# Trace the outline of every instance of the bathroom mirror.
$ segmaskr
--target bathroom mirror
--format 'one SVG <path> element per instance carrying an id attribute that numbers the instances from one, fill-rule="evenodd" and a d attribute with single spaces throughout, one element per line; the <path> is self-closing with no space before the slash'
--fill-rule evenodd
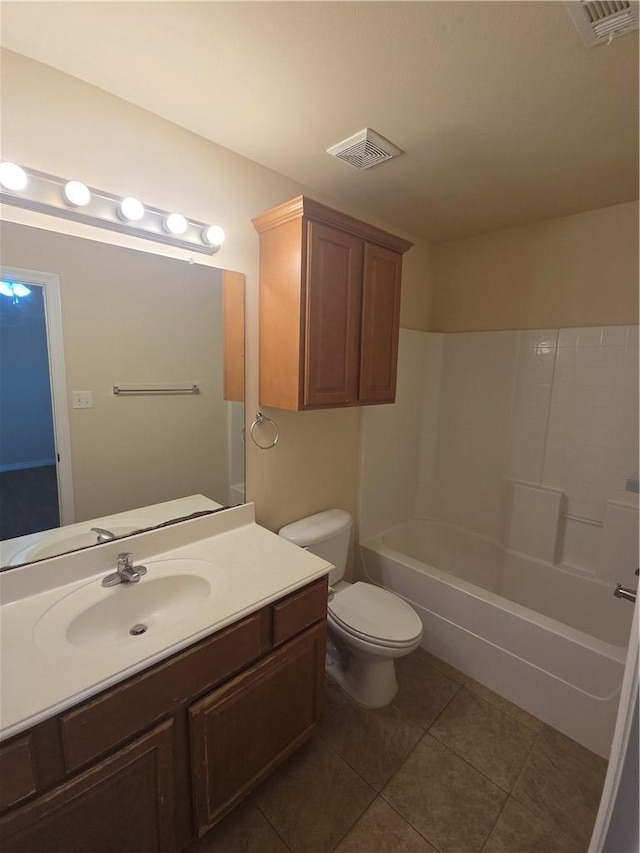
<path id="1" fill-rule="evenodd" d="M 3 281 L 0 310 L 3 325 L 0 370 L 0 452 L 2 567 L 8 567 L 14 539 L 62 525 L 92 527 L 91 521 L 192 496 L 204 496 L 200 501 L 171 504 L 180 517 L 209 506 L 232 505 L 244 502 L 244 360 L 244 276 L 205 265 L 6 222 L 0 224 L 3 271 L 38 271 L 24 282 L 29 294 Z M 56 358 L 56 319 L 47 300 L 46 287 L 59 293 L 62 347 Z M 167 519 L 156 511 L 135 516 L 141 523 L 119 525 L 118 536 Z M 70 542 L 55 553 L 86 547 L 83 539 L 58 535 L 57 540 Z M 68 428 L 70 459 L 60 459 L 63 433 Z M 69 426 L 60 428 L 55 410 L 65 409 Z M 55 386 L 61 372 L 67 388 L 64 401 Z M 88 544 L 99 544 L 96 533 Z"/>

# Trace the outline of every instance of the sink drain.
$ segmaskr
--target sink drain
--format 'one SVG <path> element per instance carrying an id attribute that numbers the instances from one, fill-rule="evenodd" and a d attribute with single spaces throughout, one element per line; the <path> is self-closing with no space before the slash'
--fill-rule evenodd
<path id="1" fill-rule="evenodd" d="M 131 636 L 138 636 L 144 634 L 148 629 L 146 625 L 141 623 L 138 623 L 131 628 L 129 632 Z"/>

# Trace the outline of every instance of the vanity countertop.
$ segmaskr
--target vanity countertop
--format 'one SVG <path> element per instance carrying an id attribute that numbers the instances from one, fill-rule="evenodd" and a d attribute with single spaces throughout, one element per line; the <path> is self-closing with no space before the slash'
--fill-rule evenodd
<path id="1" fill-rule="evenodd" d="M 3 572 L 0 576 L 1 607 L 0 612 L 0 740 L 6 739 L 136 673 L 324 575 L 332 568 L 328 563 L 256 524 L 252 503 L 212 515 L 52 559 Z M 212 593 L 194 608 L 188 608 L 182 616 L 169 620 L 165 627 L 160 619 L 148 633 L 115 643 L 95 637 L 88 645 L 70 643 L 64 629 L 64 613 L 70 601 L 82 600 L 105 602 L 109 596 L 117 609 L 134 587 L 156 582 L 167 574 L 167 567 L 178 567 L 178 573 L 189 573 L 191 566 L 201 571 L 205 562 Z M 114 571 L 117 552 L 132 551 L 137 565 L 144 562 L 149 572 L 136 584 L 120 584 L 108 589 L 101 586 L 104 576 Z M 63 615 L 57 635 L 55 624 L 58 612 Z M 53 634 L 43 628 L 53 623 Z"/>

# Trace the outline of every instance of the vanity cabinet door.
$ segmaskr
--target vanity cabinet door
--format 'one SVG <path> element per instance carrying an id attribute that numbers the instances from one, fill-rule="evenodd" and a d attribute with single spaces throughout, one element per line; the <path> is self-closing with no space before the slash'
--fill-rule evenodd
<path id="1" fill-rule="evenodd" d="M 322 715 L 324 694 L 325 625 L 321 623 L 308 630 L 227 684 L 211 693 L 190 707 L 191 760 L 195 819 L 198 834 L 202 835 L 284 759 L 312 734 Z"/>
<path id="2" fill-rule="evenodd" d="M 33 795 L 36 791 L 36 777 L 31 735 L 27 735 L 16 739 L 10 743 L 0 747 L 0 811 L 4 811 L 10 807 Z"/>
<path id="3" fill-rule="evenodd" d="M 151 853 L 175 850 L 172 721 L 167 721 L 97 765 L 10 813 L 0 820 L 0 849 L 14 853 L 99 853 L 123 853 L 128 850 L 137 853 Z"/>

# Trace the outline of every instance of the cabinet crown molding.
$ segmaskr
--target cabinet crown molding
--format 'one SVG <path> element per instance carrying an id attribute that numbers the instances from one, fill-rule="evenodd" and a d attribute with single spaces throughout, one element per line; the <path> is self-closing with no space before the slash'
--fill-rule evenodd
<path id="1" fill-rule="evenodd" d="M 304 195 L 300 195 L 271 209 L 264 213 L 252 219 L 253 226 L 259 234 L 274 228 L 289 221 L 297 219 L 309 219 L 338 228 L 345 232 L 353 234 L 403 254 L 415 244 L 363 221 L 331 208 L 319 202 Z"/>

